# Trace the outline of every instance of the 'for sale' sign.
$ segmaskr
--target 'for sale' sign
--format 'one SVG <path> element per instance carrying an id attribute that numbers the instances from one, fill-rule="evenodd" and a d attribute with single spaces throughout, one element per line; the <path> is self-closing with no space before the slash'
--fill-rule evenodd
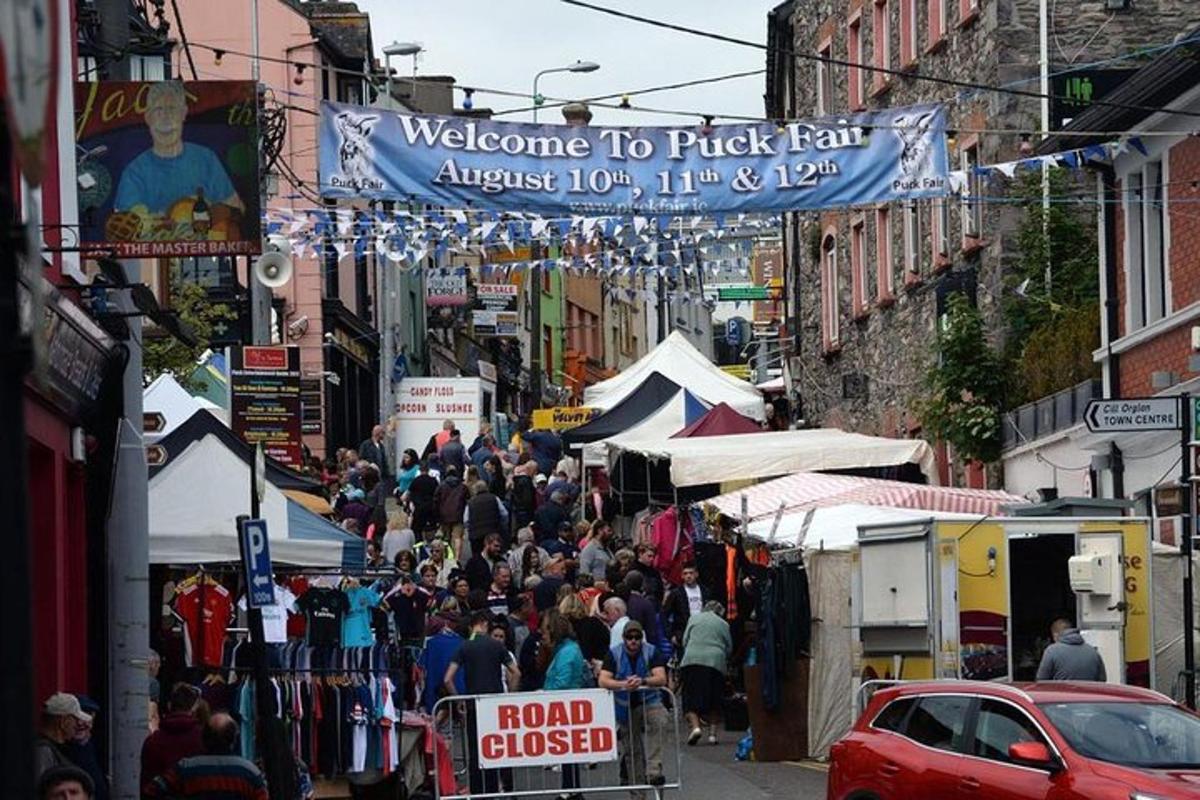
<path id="1" fill-rule="evenodd" d="M 520 767 L 566 763 L 587 763 L 618 759 L 613 693 L 602 689 L 541 692 L 476 697 L 477 733 L 477 749 L 480 768 Z"/>

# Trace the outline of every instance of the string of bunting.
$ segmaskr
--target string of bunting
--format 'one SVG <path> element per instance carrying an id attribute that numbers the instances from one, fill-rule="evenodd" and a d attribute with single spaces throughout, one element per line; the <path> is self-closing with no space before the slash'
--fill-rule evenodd
<path id="1" fill-rule="evenodd" d="M 744 214 L 629 216 L 572 216 L 568 218 L 546 218 L 536 214 L 469 209 L 437 210 L 326 208 L 293 209 L 270 208 L 265 212 L 264 227 L 268 236 L 282 237 L 295 259 L 310 254 L 319 257 L 331 247 L 339 259 L 377 254 L 404 271 L 425 267 L 473 275 L 483 280 L 506 281 L 536 266 L 548 271 L 633 279 L 650 275 L 674 278 L 698 274 L 716 275 L 730 269 L 743 276 L 749 275 L 749 260 L 746 256 L 718 257 L 727 254 L 725 247 L 742 238 L 756 238 L 779 228 L 780 217 Z M 1040 171 L 1043 167 L 1080 169 L 1092 162 L 1109 162 L 1131 149 L 1148 156 L 1143 140 L 1135 136 L 1076 149 L 948 172 L 950 193 L 971 199 L 970 173 L 987 179 L 1014 178 L 1020 171 Z M 519 252 L 536 245 L 561 248 L 559 256 L 539 259 L 517 258 Z M 478 264 L 447 266 L 455 255 L 480 259 Z M 629 300 L 648 299 L 630 288 Z"/>

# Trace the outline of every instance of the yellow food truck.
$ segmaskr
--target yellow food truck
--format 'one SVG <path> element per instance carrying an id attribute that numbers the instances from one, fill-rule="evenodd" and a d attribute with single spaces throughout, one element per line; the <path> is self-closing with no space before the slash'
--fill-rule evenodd
<path id="1" fill-rule="evenodd" d="M 1141 518 L 1012 518 L 938 520 L 860 527 L 856 562 L 852 569 L 854 670 L 858 680 L 949 678 L 1016 681 L 1033 680 L 1044 648 L 1050 643 L 1050 625 L 1059 616 L 1072 620 L 1103 656 L 1109 680 L 1170 691 L 1156 675 L 1155 646 L 1155 569 L 1177 573 L 1178 557 L 1154 563 L 1149 521 Z M 1178 615 L 1162 611 L 1160 625 L 1179 627 Z"/>

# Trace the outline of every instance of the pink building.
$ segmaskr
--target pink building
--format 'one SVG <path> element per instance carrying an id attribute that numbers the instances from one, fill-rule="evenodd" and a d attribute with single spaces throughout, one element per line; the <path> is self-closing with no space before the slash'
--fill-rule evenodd
<path id="1" fill-rule="evenodd" d="M 340 445 L 357 445 L 379 419 L 379 335 L 373 326 L 375 267 L 371 256 L 357 258 L 351 253 L 340 259 L 331 248 L 323 258 L 308 251 L 294 261 L 294 279 L 274 293 L 281 341 L 300 346 L 304 386 L 305 443 L 318 457 Z M 369 19 L 354 3 L 289 0 L 258 0 L 259 81 L 269 92 L 267 107 L 285 107 L 286 127 L 278 165 L 269 175 L 265 209 L 298 212 L 320 207 L 317 166 L 317 115 L 322 98 L 369 105 L 372 92 L 362 73 L 375 71 Z M 181 42 L 185 35 L 191 59 L 181 45 L 173 55 L 173 75 L 186 79 L 203 80 L 254 78 L 252 4 L 246 0 L 178 0 L 182 26 L 174 32 Z M 246 259 L 237 259 L 237 282 L 246 287 Z"/>

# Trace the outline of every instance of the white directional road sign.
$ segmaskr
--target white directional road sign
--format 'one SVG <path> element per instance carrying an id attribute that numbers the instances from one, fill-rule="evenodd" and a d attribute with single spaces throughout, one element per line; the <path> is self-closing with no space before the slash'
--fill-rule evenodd
<path id="1" fill-rule="evenodd" d="M 1183 421 L 1180 414 L 1180 400 L 1175 397 L 1162 398 L 1135 398 L 1104 400 L 1094 400 L 1089 403 L 1084 416 L 1087 427 L 1092 432 L 1127 432 L 1181 429 Z"/>

